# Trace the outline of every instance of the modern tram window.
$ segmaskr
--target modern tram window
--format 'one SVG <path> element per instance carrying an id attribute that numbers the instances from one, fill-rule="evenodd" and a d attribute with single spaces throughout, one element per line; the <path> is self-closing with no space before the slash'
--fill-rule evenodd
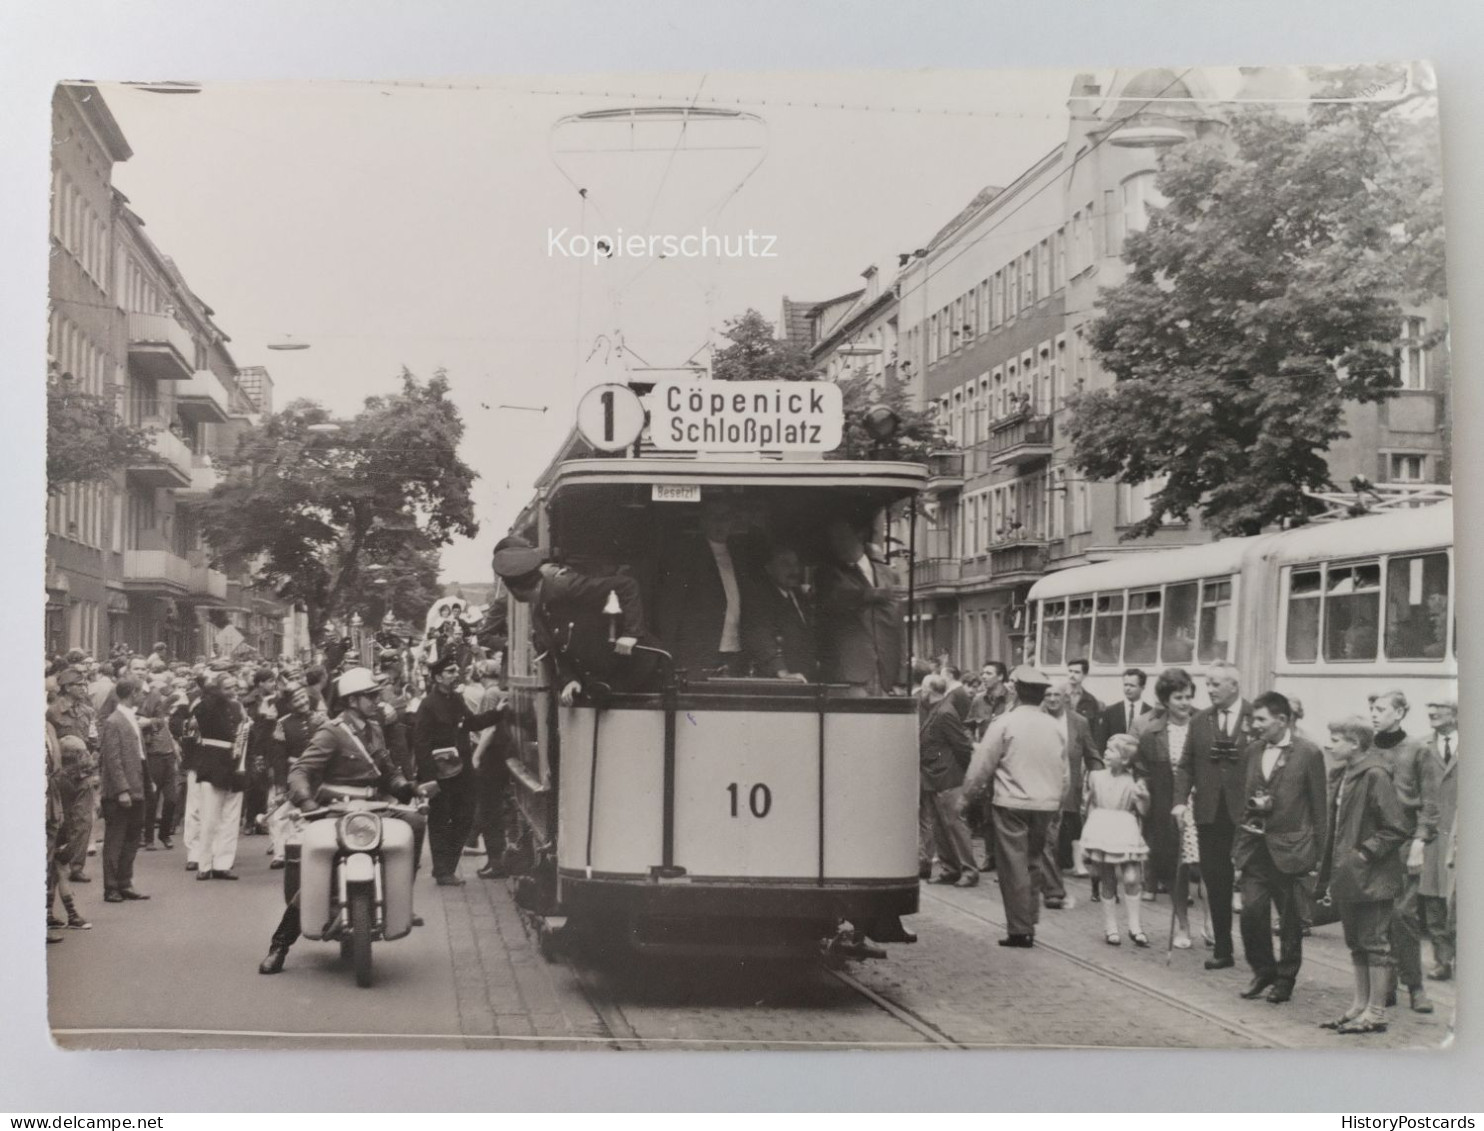
<path id="1" fill-rule="evenodd" d="M 1101 594 L 1096 599 L 1092 660 L 1096 664 L 1116 665 L 1120 662 L 1123 628 L 1124 597 L 1122 593 L 1114 594 Z"/>
<path id="2" fill-rule="evenodd" d="M 1160 631 L 1161 590 L 1129 593 L 1125 631 L 1124 660 L 1125 664 L 1156 663 Z"/>
<path id="3" fill-rule="evenodd" d="M 1449 619 L 1449 561 L 1445 551 L 1421 555 L 1390 558 L 1387 566 L 1385 647 L 1388 659 L 1414 660 L 1443 659 L 1446 654 Z"/>
<path id="4" fill-rule="evenodd" d="M 1232 582 L 1228 580 L 1204 580 L 1202 584 L 1198 659 L 1202 664 L 1229 659 L 1232 630 Z"/>
<path id="5" fill-rule="evenodd" d="M 1378 655 L 1381 587 L 1379 561 L 1344 565 L 1330 565 L 1326 572 L 1324 607 L 1324 659 L 1333 662 L 1374 661 Z"/>
<path id="6" fill-rule="evenodd" d="M 1198 583 L 1191 582 L 1166 586 L 1163 626 L 1161 637 L 1161 662 L 1165 664 L 1182 664 L 1191 662 L 1195 656 L 1198 597 Z"/>
<path id="7" fill-rule="evenodd" d="M 1285 655 L 1290 662 L 1315 662 L 1318 657 L 1319 628 L 1323 588 L 1322 569 L 1293 570 L 1290 576 Z"/>
<path id="8" fill-rule="evenodd" d="M 1041 661 L 1043 665 L 1052 667 L 1059 666 L 1063 660 L 1065 637 L 1065 619 L 1066 603 L 1062 601 L 1043 602 Z"/>
<path id="9" fill-rule="evenodd" d="M 1066 662 L 1088 658 L 1091 641 L 1094 599 L 1089 597 L 1070 600 L 1066 636 Z"/>

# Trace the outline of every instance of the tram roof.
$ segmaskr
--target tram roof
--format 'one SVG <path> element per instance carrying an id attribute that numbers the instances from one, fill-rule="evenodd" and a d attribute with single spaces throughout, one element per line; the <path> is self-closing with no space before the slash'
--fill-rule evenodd
<path id="1" fill-rule="evenodd" d="M 1453 544 L 1453 508 L 1451 499 L 1423 507 L 1391 511 L 1332 522 L 1316 523 L 1291 530 L 1168 549 L 1123 554 L 1108 561 L 1058 571 L 1040 579 L 1030 589 L 1028 600 L 1054 599 L 1065 596 L 1136 588 L 1236 573 L 1251 554 L 1264 553 L 1280 564 L 1352 558 L 1382 553 L 1433 548 Z"/>
<path id="2" fill-rule="evenodd" d="M 925 465 L 907 462 L 712 458 L 679 459 L 669 458 L 570 459 L 555 466 L 548 488 L 553 495 L 565 490 L 616 485 L 654 484 L 676 486 L 757 487 L 818 487 L 895 491 L 910 495 L 921 490 L 929 479 Z"/>

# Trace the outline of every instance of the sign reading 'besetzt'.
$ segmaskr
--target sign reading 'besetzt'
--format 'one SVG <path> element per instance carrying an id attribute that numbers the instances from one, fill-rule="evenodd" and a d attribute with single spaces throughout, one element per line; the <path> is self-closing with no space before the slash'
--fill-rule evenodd
<path id="1" fill-rule="evenodd" d="M 843 405 L 840 387 L 829 382 L 687 380 L 657 383 L 650 397 L 650 440 L 657 449 L 683 451 L 831 451 L 840 445 L 843 431 Z"/>

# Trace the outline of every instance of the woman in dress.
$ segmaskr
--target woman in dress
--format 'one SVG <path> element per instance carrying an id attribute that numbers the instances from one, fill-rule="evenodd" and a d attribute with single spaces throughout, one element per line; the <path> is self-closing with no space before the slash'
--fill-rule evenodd
<path id="1" fill-rule="evenodd" d="M 1144 824 L 1144 835 L 1150 850 L 1145 886 L 1144 899 L 1153 901 L 1156 891 L 1171 891 L 1176 882 L 1180 855 L 1180 837 L 1171 811 L 1173 804 L 1173 764 L 1182 751 L 1193 710 L 1194 682 L 1183 668 L 1169 668 L 1160 674 L 1155 683 L 1155 695 L 1159 704 L 1158 717 L 1145 728 L 1137 739 L 1138 749 L 1132 768 L 1134 776 L 1145 783 L 1150 795 L 1150 804 Z M 1187 892 L 1175 893 L 1178 925 L 1177 940 L 1183 936 L 1189 946 L 1189 933 L 1186 918 Z"/>
<path id="2" fill-rule="evenodd" d="M 1130 735 L 1116 735 L 1109 739 L 1104 758 L 1105 768 L 1094 770 L 1086 776 L 1082 849 L 1086 861 L 1101 878 L 1106 943 L 1120 946 L 1116 904 L 1112 896 L 1121 877 L 1130 938 L 1137 947 L 1149 947 L 1149 941 L 1141 926 L 1141 869 L 1149 851 L 1140 833 L 1139 817 L 1148 810 L 1150 798 L 1146 785 L 1129 774 L 1128 766 L 1137 749 L 1137 742 Z"/>

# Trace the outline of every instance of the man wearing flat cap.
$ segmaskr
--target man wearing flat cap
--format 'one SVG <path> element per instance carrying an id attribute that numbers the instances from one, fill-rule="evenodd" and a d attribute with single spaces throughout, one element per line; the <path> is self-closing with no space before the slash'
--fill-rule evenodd
<path id="1" fill-rule="evenodd" d="M 591 695 L 600 683 L 616 691 L 641 690 L 649 684 L 654 668 L 649 655 L 633 656 L 635 645 L 655 646 L 645 627 L 643 608 L 638 582 L 627 576 L 586 577 L 568 568 L 543 562 L 544 554 L 520 536 L 509 536 L 496 545 L 492 567 L 516 599 L 532 606 L 532 625 L 537 650 L 550 665 L 551 686 L 559 691 L 562 705 L 571 706 L 585 689 Z"/>
<path id="2" fill-rule="evenodd" d="M 1024 664 L 1010 673 L 1018 702 L 1017 707 L 992 721 L 975 751 L 961 792 L 964 805 L 993 781 L 992 818 L 998 878 L 1006 915 L 1007 937 L 999 945 L 1010 947 L 1032 947 L 1042 888 L 1040 870 L 1048 837 L 1060 814 L 1062 799 L 1070 782 L 1067 743 L 1055 720 L 1041 709 L 1050 681 L 1043 673 Z"/>

